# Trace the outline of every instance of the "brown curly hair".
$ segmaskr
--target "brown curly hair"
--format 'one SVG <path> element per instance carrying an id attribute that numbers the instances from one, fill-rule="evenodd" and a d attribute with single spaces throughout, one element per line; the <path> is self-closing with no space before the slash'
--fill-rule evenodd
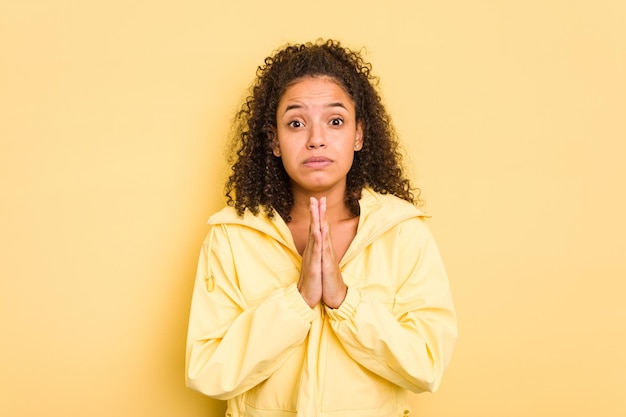
<path id="1" fill-rule="evenodd" d="M 291 221 L 290 213 L 293 203 L 290 180 L 279 158 L 275 157 L 272 152 L 278 103 L 287 88 L 305 77 L 328 76 L 340 83 L 355 103 L 356 120 L 363 124 L 363 148 L 355 154 L 353 164 L 347 175 L 345 203 L 354 217 L 360 214 L 359 201 L 363 187 L 368 186 L 381 194 L 391 194 L 414 204 L 419 204 L 419 189 L 411 187 L 410 181 L 403 175 L 402 156 L 398 147 L 397 135 L 377 91 L 378 80 L 371 72 L 371 64 L 363 60 L 359 52 L 348 49 L 335 40 L 319 40 L 314 43 L 287 45 L 265 60 L 256 72 L 256 80 L 251 89 L 251 93 L 236 115 L 233 136 L 229 145 L 232 172 L 225 185 L 227 204 L 234 207 L 241 216 L 247 209 L 257 216 L 261 207 L 271 219 L 276 211 L 287 222 Z"/>

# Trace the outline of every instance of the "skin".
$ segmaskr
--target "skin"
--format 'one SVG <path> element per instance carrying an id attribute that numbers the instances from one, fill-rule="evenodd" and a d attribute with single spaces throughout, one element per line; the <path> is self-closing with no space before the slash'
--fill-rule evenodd
<path id="1" fill-rule="evenodd" d="M 279 101 L 277 112 L 277 125 L 273 151 L 275 156 L 280 157 L 291 180 L 294 205 L 291 214 L 292 220 L 288 225 L 292 233 L 296 247 L 302 256 L 302 269 L 298 285 L 300 293 L 309 306 L 313 307 L 321 303 L 333 308 L 338 308 L 345 298 L 347 290 L 338 263 L 356 234 L 358 217 L 352 217 L 344 202 L 347 174 L 352 164 L 355 152 L 362 148 L 362 124 L 357 121 L 353 101 L 343 88 L 333 79 L 326 77 L 307 77 L 289 86 Z M 331 230 L 336 231 L 336 238 L 332 237 Z"/>

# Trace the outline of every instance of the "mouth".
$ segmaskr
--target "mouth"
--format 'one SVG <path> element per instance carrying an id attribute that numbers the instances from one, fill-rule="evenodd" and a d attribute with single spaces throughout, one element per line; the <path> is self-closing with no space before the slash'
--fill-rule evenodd
<path id="1" fill-rule="evenodd" d="M 304 167 L 315 168 L 322 168 L 327 166 L 331 164 L 333 162 L 330 158 L 318 156 L 314 156 L 314 157 L 307 158 L 303 163 Z"/>

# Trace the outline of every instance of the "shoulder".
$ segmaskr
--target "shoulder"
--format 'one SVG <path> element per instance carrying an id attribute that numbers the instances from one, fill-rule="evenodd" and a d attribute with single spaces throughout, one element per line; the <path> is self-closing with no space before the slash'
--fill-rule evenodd
<path id="1" fill-rule="evenodd" d="M 209 218 L 207 223 L 210 225 L 215 225 L 219 224 L 235 222 L 239 222 L 243 220 L 243 217 L 238 215 L 236 210 L 234 207 L 226 206 L 217 212 L 212 214 Z"/>
<path id="2" fill-rule="evenodd" d="M 403 244 L 405 240 L 413 245 L 417 242 L 423 242 L 430 238 L 430 232 L 424 220 L 428 216 L 418 208 L 409 202 L 392 195 L 378 193 L 366 187 L 363 191 L 360 206 L 361 210 L 359 224 L 358 235 L 368 242 L 372 242 L 383 236 L 394 236 L 393 241 L 397 244 Z"/>
<path id="3" fill-rule="evenodd" d="M 427 218 L 431 216 L 411 203 L 396 196 L 391 194 L 381 194 L 367 187 L 363 189 L 360 201 L 361 209 L 367 212 L 379 212 L 387 217 L 393 217 L 397 216 L 402 217 L 412 217 Z"/>
<path id="4" fill-rule="evenodd" d="M 208 221 L 210 228 L 209 234 L 228 236 L 228 240 L 238 235 L 238 240 L 251 242 L 261 238 L 268 238 L 282 242 L 288 241 L 290 234 L 288 227 L 280 216 L 269 218 L 266 213 L 262 211 L 256 215 L 247 210 L 240 216 L 234 207 L 227 206 L 222 209 L 211 216 Z"/>

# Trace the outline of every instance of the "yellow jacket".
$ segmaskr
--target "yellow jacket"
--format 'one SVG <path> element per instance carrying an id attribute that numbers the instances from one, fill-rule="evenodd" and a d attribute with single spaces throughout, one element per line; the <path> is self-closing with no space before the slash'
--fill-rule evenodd
<path id="1" fill-rule="evenodd" d="M 187 385 L 211 397 L 227 400 L 227 417 L 385 417 L 409 415 L 407 392 L 435 391 L 450 359 L 457 333 L 455 313 L 446 274 L 436 245 L 418 209 L 403 200 L 364 189 L 357 234 L 339 264 L 343 278 L 349 288 L 343 304 L 336 310 L 319 305 L 312 309 L 305 302 L 296 288 L 302 262 L 287 226 L 279 216 L 272 220 L 263 215 L 238 217 L 233 208 L 226 208 L 209 218 L 210 230 L 202 248 L 192 300 L 188 333 L 186 367 Z"/>

